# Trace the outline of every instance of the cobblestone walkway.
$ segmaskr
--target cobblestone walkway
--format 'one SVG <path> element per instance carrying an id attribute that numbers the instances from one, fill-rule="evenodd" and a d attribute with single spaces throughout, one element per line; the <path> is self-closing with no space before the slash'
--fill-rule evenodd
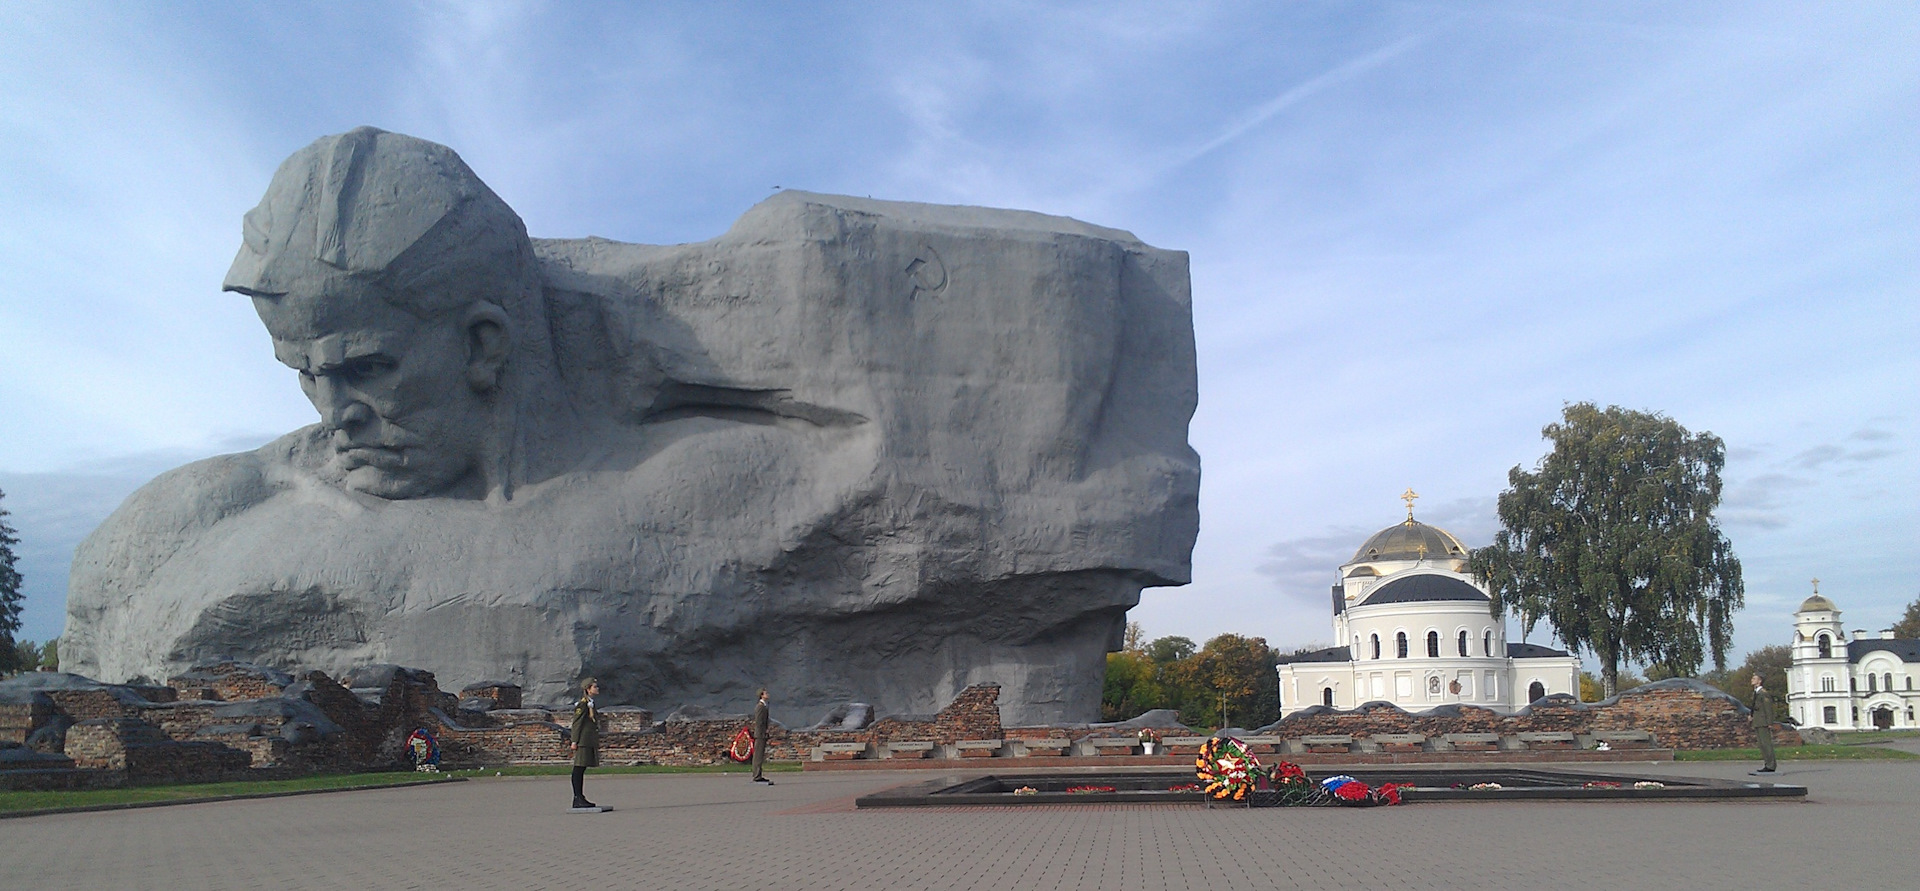
<path id="1" fill-rule="evenodd" d="M 852 796 L 929 777 L 925 772 L 779 774 L 774 788 L 751 786 L 742 775 L 590 777 L 589 795 L 618 810 L 600 815 L 567 815 L 565 777 L 481 780 L 447 785 L 16 819 L 0 823 L 0 884 L 16 888 L 388 889 L 985 889 L 1015 891 L 1031 889 L 1488 888 L 1750 889 L 1824 885 L 1836 864 L 1879 864 L 1876 882 L 1904 886 L 1912 826 L 1920 825 L 1920 769 L 1906 763 L 1788 763 L 1776 781 L 1809 786 L 1806 802 L 1741 802 L 1433 804 L 1371 809 L 1208 809 L 1174 806 L 854 811 Z M 1647 767 L 1655 774 L 1739 777 L 1752 765 L 1681 763 Z M 1818 836 L 1822 856 L 1805 857 L 1805 839 Z"/>

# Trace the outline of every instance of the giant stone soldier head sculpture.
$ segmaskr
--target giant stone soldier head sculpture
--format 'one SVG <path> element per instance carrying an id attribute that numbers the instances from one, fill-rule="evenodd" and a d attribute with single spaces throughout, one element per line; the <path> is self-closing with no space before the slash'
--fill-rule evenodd
<path id="1" fill-rule="evenodd" d="M 103 679 L 157 678 L 215 656 L 339 672 L 370 661 L 428 667 L 447 683 L 509 676 L 536 701 L 562 699 L 580 676 L 597 675 L 615 703 L 729 705 L 773 685 L 796 714 L 857 698 L 886 711 L 933 711 L 970 683 L 999 682 L 1006 721 L 1085 720 L 1096 715 L 1105 660 L 1143 586 L 1185 583 L 1197 521 L 1198 460 L 1185 441 L 1196 385 L 1185 257 L 1112 229 L 1031 213 L 782 192 L 748 211 L 724 236 L 674 247 L 528 238 L 518 217 L 447 147 L 364 127 L 317 141 L 285 161 L 242 226 L 243 244 L 223 287 L 250 298 L 278 360 L 293 370 L 319 421 L 252 452 L 221 456 L 170 471 L 139 491 L 83 544 L 75 560 L 63 657 Z"/>

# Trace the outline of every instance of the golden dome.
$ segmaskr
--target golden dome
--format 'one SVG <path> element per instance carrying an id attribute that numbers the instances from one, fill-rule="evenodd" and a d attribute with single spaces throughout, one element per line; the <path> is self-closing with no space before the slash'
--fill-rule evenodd
<path id="1" fill-rule="evenodd" d="M 1821 595 L 1815 594 L 1803 601 L 1799 609 L 1800 612 L 1821 611 L 1829 611 L 1838 612 L 1837 607 L 1833 602 Z"/>
<path id="2" fill-rule="evenodd" d="M 1465 559 L 1469 552 L 1457 538 L 1445 530 L 1410 519 L 1382 530 L 1368 539 L 1353 556 L 1349 563 L 1452 558 Z"/>

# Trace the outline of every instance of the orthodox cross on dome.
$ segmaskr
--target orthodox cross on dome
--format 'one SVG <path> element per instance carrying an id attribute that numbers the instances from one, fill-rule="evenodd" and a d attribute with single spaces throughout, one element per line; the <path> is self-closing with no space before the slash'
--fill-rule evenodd
<path id="1" fill-rule="evenodd" d="M 1407 508 L 1407 521 L 1410 525 L 1413 521 L 1413 502 L 1420 496 L 1409 487 L 1400 497 L 1406 502 Z"/>
<path id="2" fill-rule="evenodd" d="M 1811 580 L 1813 588 L 1813 594 L 1818 595 L 1819 591 L 1818 587 L 1820 580 L 1816 577 Z"/>

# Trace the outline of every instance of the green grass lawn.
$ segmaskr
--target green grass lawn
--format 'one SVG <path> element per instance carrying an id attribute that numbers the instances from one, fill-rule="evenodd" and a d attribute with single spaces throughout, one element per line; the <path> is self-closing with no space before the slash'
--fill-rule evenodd
<path id="1" fill-rule="evenodd" d="M 1846 744 L 1784 746 L 1776 748 L 1777 760 L 1897 760 L 1920 759 L 1920 755 L 1900 750 L 1854 743 Z M 1680 750 L 1675 752 L 1675 761 L 1760 761 L 1761 757 L 1758 747 L 1702 750 Z"/>
<path id="2" fill-rule="evenodd" d="M 632 774 L 751 774 L 751 765 L 737 764 L 722 764 L 684 767 L 656 765 L 610 766 L 590 769 L 589 776 Z M 570 774 L 571 766 L 562 765 L 528 765 L 489 767 L 470 770 L 447 771 L 452 776 L 480 778 L 526 776 L 565 776 Z M 768 761 L 764 767 L 765 772 L 796 772 L 802 769 L 800 762 L 786 761 Z"/>
<path id="3" fill-rule="evenodd" d="M 192 800 L 237 795 L 264 795 L 389 785 L 430 779 L 432 775 L 409 772 L 394 772 L 320 775 L 278 780 L 257 780 L 68 791 L 0 791 L 0 813 L 22 811 Z"/>
<path id="4" fill-rule="evenodd" d="M 567 765 L 524 765 L 465 770 L 450 770 L 437 775 L 409 771 L 321 775 L 279 780 L 260 780 L 71 791 L 0 791 L 0 813 L 150 803 L 181 802 L 229 796 L 255 796 L 381 786 L 435 779 L 535 776 L 567 776 L 572 769 Z M 626 774 L 749 774 L 749 765 L 721 765 L 686 767 L 643 765 L 594 768 L 589 775 Z M 766 772 L 792 772 L 801 770 L 800 762 L 767 762 Z"/>

